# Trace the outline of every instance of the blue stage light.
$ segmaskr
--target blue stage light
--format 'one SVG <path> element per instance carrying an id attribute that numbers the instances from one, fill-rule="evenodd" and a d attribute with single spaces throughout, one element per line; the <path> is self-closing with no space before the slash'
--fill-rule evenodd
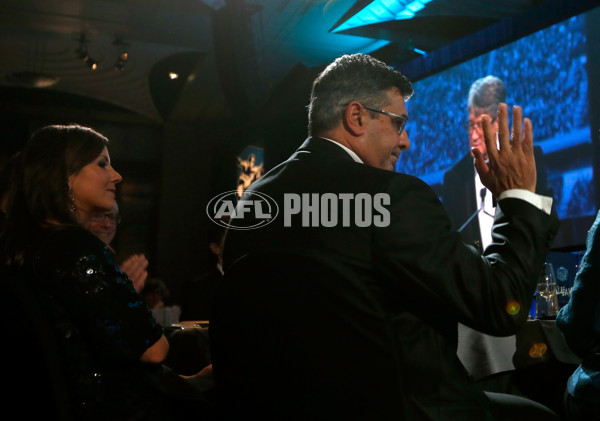
<path id="1" fill-rule="evenodd" d="M 412 18 L 419 12 L 425 8 L 427 4 L 434 0 L 374 0 L 346 21 L 333 30 L 332 32 L 340 32 L 354 27 L 394 20 L 403 20 Z"/>
<path id="2" fill-rule="evenodd" d="M 406 7 L 408 9 L 414 13 L 418 12 L 418 11 L 423 9 L 425 7 L 423 3 L 421 1 L 417 0 L 408 4 Z"/>

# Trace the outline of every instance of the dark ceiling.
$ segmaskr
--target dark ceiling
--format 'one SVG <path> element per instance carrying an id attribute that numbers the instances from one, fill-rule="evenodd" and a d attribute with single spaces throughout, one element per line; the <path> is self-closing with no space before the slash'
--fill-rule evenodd
<path id="1" fill-rule="evenodd" d="M 409 78 L 420 78 L 428 71 L 446 66 L 516 37 L 521 36 L 599 3 L 591 0 L 435 0 L 410 20 L 384 22 L 335 33 L 331 31 L 356 11 L 368 4 L 369 0 L 57 0 L 50 1 L 3 0 L 0 4 L 0 87 L 28 87 L 35 82 L 58 80 L 52 87 L 40 88 L 89 98 L 127 109 L 153 122 L 163 122 L 175 115 L 182 120 L 215 120 L 252 112 L 264 105 L 282 81 L 292 82 L 299 66 L 309 68 L 323 66 L 343 53 L 368 52 L 393 65 L 410 69 Z M 125 50 L 129 54 L 121 70 L 114 69 L 120 56 Z M 97 63 L 97 69 L 92 71 L 82 59 L 86 56 Z M 413 47 L 428 52 L 427 57 L 416 54 Z M 34 79 L 31 74 L 48 75 L 46 80 Z M 178 79 L 169 79 L 169 72 L 178 72 Z"/>

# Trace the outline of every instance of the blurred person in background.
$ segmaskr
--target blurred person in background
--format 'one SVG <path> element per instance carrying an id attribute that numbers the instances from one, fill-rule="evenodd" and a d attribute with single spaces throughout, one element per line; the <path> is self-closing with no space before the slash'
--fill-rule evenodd
<path id="1" fill-rule="evenodd" d="M 190 320 L 201 321 L 210 319 L 211 309 L 214 298 L 214 293 L 216 285 L 221 279 L 223 275 L 223 248 L 225 237 L 226 229 L 219 225 L 213 224 L 209 229 L 209 242 L 208 247 L 214 260 L 213 264 L 208 270 L 197 277 L 185 282 L 182 287 L 183 292 L 181 306 L 182 311 L 181 316 L 181 320 Z"/>
<path id="2" fill-rule="evenodd" d="M 169 299 L 170 293 L 167 286 L 163 280 L 158 278 L 149 278 L 146 282 L 144 287 L 140 294 L 152 312 L 153 316 L 163 327 L 167 327 L 180 321 L 181 309 L 178 305 L 168 305 L 164 303 Z"/>
<path id="3" fill-rule="evenodd" d="M 85 227 L 105 243 L 115 256 L 116 254 L 111 244 L 115 237 L 117 230 L 117 226 L 121 223 L 121 218 L 118 205 L 115 201 L 115 206 L 109 212 L 92 213 L 85 218 Z M 138 293 L 141 292 L 148 276 L 147 269 L 149 263 L 144 254 L 134 254 L 121 263 L 119 266 L 122 271 L 126 273 L 133 283 L 135 289 Z"/>

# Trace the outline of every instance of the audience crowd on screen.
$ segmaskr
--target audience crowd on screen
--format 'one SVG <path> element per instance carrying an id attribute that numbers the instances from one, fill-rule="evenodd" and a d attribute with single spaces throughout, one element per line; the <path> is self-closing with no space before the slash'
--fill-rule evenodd
<path id="1" fill-rule="evenodd" d="M 419 116 L 418 121 L 409 119 L 406 128 L 411 140 L 411 149 L 398 162 L 396 168 L 399 172 L 420 176 L 438 171 L 445 171 L 464 155 L 463 140 L 467 137 L 466 120 L 466 100 L 469 87 L 473 80 L 488 74 L 496 75 L 505 81 L 509 93 L 507 104 L 523 104 L 523 114 L 530 118 L 535 129 L 535 141 L 539 142 L 588 125 L 587 96 L 587 84 L 584 24 L 585 20 L 582 15 L 553 26 L 438 74 L 413 83 L 417 94 L 407 102 L 408 115 Z M 456 128 L 465 126 L 463 132 Z"/>

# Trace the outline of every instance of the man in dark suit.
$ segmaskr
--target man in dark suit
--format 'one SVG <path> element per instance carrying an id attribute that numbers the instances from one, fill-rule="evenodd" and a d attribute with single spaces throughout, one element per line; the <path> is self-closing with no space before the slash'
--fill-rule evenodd
<path id="1" fill-rule="evenodd" d="M 476 148 L 481 151 L 485 160 L 487 160 L 487 152 L 481 123 L 483 115 L 488 115 L 491 119 L 494 130 L 497 131 L 497 114 L 498 106 L 506 101 L 506 90 L 504 82 L 496 76 L 490 75 L 477 80 L 471 85 L 468 96 L 467 109 L 469 114 L 468 131 L 469 151 L 451 168 L 444 175 L 442 195 L 442 202 L 447 211 L 451 221 L 453 229 L 460 230 L 462 238 L 466 243 L 471 244 L 482 250 L 491 242 L 491 227 L 495 210 L 491 193 L 480 181 L 474 165 L 472 148 Z M 543 160 L 543 152 L 539 146 L 534 146 L 534 152 L 537 174 L 536 194 L 552 197 L 553 193 L 547 183 L 547 176 Z M 475 215 L 476 210 L 480 209 L 482 195 L 484 204 L 479 213 Z"/>
<path id="2" fill-rule="evenodd" d="M 223 266 L 222 255 L 226 229 L 220 225 L 212 225 L 209 230 L 209 242 L 208 247 L 215 260 L 214 264 L 209 270 L 190 280 L 183 283 L 182 287 L 181 306 L 182 311 L 181 316 L 181 321 L 196 321 L 209 320 L 215 287 L 221 279 L 223 275 Z"/>
<path id="3" fill-rule="evenodd" d="M 480 152 L 475 152 L 477 167 L 485 184 L 498 199 L 493 245 L 483 255 L 460 240 L 436 195 L 426 183 L 412 176 L 394 172 L 394 164 L 411 143 L 403 129 L 407 119 L 405 103 L 414 91 L 405 76 L 365 54 L 342 56 L 327 67 L 314 81 L 309 109 L 309 138 L 290 158 L 268 172 L 245 192 L 239 211 L 270 197 L 279 207 L 280 215 L 255 229 L 228 229 L 224 251 L 225 278 L 219 285 L 210 331 L 214 372 L 220 406 L 226 419 L 255 416 L 265 419 L 305 420 L 338 419 L 367 420 L 432 420 L 557 419 L 547 408 L 521 398 L 485 394 L 472 383 L 456 355 L 457 321 L 489 333 L 514 334 L 526 320 L 539 269 L 557 230 L 557 221 L 550 214 L 547 201 L 536 194 L 531 122 L 526 119 L 523 136 L 521 109 L 513 108 L 514 138 L 510 145 L 506 105 L 501 106 L 498 117 L 500 152 L 493 143 L 495 138 L 489 119 L 482 121 L 490 159 L 487 165 Z M 302 265 L 287 265 L 295 259 L 262 261 L 263 265 L 250 264 L 261 255 L 282 257 L 282 252 L 312 257 L 299 259 Z M 266 214 L 264 206 L 260 212 L 238 212 L 233 220 L 247 228 Z"/>

